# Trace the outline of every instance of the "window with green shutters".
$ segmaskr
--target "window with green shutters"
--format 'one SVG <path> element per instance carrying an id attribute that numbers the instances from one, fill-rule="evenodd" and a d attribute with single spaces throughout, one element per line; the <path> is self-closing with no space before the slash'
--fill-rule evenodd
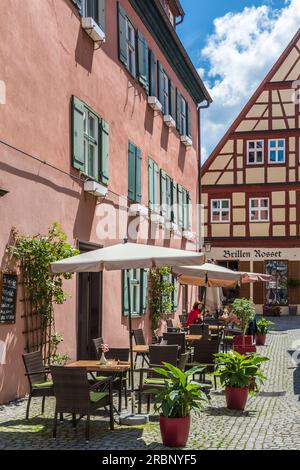
<path id="1" fill-rule="evenodd" d="M 134 27 L 121 4 L 118 1 L 118 24 L 119 46 L 119 59 L 126 67 L 131 74 L 136 78 L 136 64 L 137 60 L 136 53 L 136 32 Z"/>
<path id="2" fill-rule="evenodd" d="M 159 192 L 158 188 L 159 184 L 159 169 L 157 163 L 153 161 L 153 160 L 149 158 L 148 167 L 149 190 L 149 207 L 151 211 L 155 212 L 159 212 Z"/>
<path id="3" fill-rule="evenodd" d="M 149 64 L 148 68 L 149 74 L 149 95 L 152 96 L 156 96 L 156 81 L 157 83 L 156 76 L 156 62 L 154 52 L 151 50 L 149 50 Z"/>
<path id="4" fill-rule="evenodd" d="M 181 135 L 186 135 L 192 138 L 191 119 L 191 108 L 178 89 L 176 91 L 176 126 Z"/>
<path id="5" fill-rule="evenodd" d="M 103 32 L 105 32 L 105 4 L 106 0 L 72 0 L 78 8 L 81 15 L 85 17 L 91 17 L 96 22 Z"/>
<path id="6" fill-rule="evenodd" d="M 184 221 L 183 212 L 183 187 L 180 185 L 177 186 L 177 191 L 178 209 L 178 224 L 181 228 L 182 227 L 184 226 L 183 219 Z"/>
<path id="7" fill-rule="evenodd" d="M 140 269 L 133 269 L 129 271 L 130 275 L 130 279 L 138 281 L 138 285 L 131 285 L 131 311 L 133 316 L 142 316 L 146 314 L 147 308 L 147 298 L 148 276 L 148 270 Z M 123 304 L 122 313 L 124 316 L 128 316 L 129 312 L 129 307 L 128 284 L 127 275 L 128 271 L 124 270 L 122 273 L 122 299 L 123 297 L 122 306 Z"/>
<path id="8" fill-rule="evenodd" d="M 161 215 L 165 217 L 167 220 L 171 221 L 172 217 L 172 179 L 168 176 L 164 170 L 160 170 L 160 176 L 161 204 Z"/>
<path id="9" fill-rule="evenodd" d="M 73 136 L 72 155 L 72 161 L 73 167 L 95 180 L 107 185 L 109 180 L 109 124 L 99 117 L 97 113 L 76 97 L 72 97 L 72 132 Z"/>
<path id="10" fill-rule="evenodd" d="M 142 198 L 141 185 L 141 150 L 137 147 L 131 142 L 129 142 L 128 151 L 128 197 L 131 201 L 140 203 Z"/>
<path id="11" fill-rule="evenodd" d="M 192 228 L 192 212 L 191 197 L 189 192 L 184 188 L 180 185 L 178 185 L 177 195 L 178 199 L 178 225 L 184 229 L 185 230 L 189 230 L 189 232 Z"/>
<path id="12" fill-rule="evenodd" d="M 179 284 L 175 276 L 171 275 L 172 279 L 173 289 L 172 298 L 173 308 L 173 312 L 176 312 L 178 308 L 178 298 L 179 288 Z"/>
<path id="13" fill-rule="evenodd" d="M 138 32 L 138 79 L 139 81 L 146 90 L 148 93 L 149 89 L 149 53 L 148 44 L 143 34 L 139 31 Z"/>

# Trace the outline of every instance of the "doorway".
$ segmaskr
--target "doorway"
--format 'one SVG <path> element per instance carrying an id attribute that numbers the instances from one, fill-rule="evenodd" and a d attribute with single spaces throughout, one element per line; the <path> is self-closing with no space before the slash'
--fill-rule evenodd
<path id="1" fill-rule="evenodd" d="M 79 273 L 77 283 L 77 359 L 80 360 L 95 359 L 96 357 L 93 344 L 91 339 L 101 337 L 102 333 L 102 273 Z M 78 247 L 81 253 L 85 253 L 93 250 L 102 248 L 102 246 L 95 245 L 83 242 L 79 242 Z"/>

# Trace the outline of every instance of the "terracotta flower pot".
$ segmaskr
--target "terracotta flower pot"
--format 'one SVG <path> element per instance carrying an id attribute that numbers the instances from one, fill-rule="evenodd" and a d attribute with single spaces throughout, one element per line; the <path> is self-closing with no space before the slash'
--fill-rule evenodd
<path id="1" fill-rule="evenodd" d="M 264 346 L 266 341 L 266 336 L 268 335 L 264 334 L 261 334 L 257 333 L 256 336 L 256 345 L 259 346 Z"/>
<path id="2" fill-rule="evenodd" d="M 164 445 L 170 447 L 185 447 L 188 439 L 190 428 L 191 420 L 190 416 L 182 418 L 169 418 L 162 416 L 160 418 L 160 427 L 162 439 Z"/>
<path id="3" fill-rule="evenodd" d="M 231 387 L 226 387 L 225 390 L 225 394 L 226 398 L 227 406 L 230 409 L 243 411 L 245 408 L 247 402 L 249 391 L 248 387 L 243 388 Z"/>
<path id="4" fill-rule="evenodd" d="M 240 354 L 244 355 L 248 353 L 252 353 L 256 352 L 256 348 L 254 343 L 253 336 L 247 335 L 239 335 L 241 336 L 236 336 L 234 339 L 233 345 L 233 349 L 239 353 Z"/>

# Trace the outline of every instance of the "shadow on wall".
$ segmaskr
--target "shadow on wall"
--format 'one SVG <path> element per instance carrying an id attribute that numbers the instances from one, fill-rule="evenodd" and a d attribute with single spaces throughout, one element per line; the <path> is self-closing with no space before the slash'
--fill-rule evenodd
<path id="1" fill-rule="evenodd" d="M 79 203 L 74 224 L 73 235 L 74 239 L 79 239 L 83 241 L 90 241 L 91 237 L 92 228 L 95 215 L 96 206 L 97 200 L 94 196 L 86 193 L 82 190 L 80 197 Z"/>
<path id="2" fill-rule="evenodd" d="M 94 43 L 91 39 L 82 28 L 79 24 L 78 34 L 75 52 L 75 59 L 76 63 L 82 66 L 88 73 L 92 72 L 93 61 L 94 55 Z"/>

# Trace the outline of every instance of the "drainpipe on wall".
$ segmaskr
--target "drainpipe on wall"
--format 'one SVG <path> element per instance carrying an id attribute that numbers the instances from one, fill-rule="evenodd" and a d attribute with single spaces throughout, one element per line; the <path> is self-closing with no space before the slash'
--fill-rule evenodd
<path id="1" fill-rule="evenodd" d="M 201 251 L 200 243 L 201 227 L 201 217 L 200 206 L 202 198 L 202 194 L 201 175 L 201 110 L 209 108 L 210 104 L 211 103 L 207 100 L 206 99 L 206 104 L 203 105 L 202 106 L 200 102 L 197 107 L 198 115 L 198 173 L 199 177 L 198 178 L 199 182 L 198 187 L 198 191 L 199 215 L 199 219 L 198 217 L 199 223 L 198 229 L 199 239 L 199 251 Z"/>

